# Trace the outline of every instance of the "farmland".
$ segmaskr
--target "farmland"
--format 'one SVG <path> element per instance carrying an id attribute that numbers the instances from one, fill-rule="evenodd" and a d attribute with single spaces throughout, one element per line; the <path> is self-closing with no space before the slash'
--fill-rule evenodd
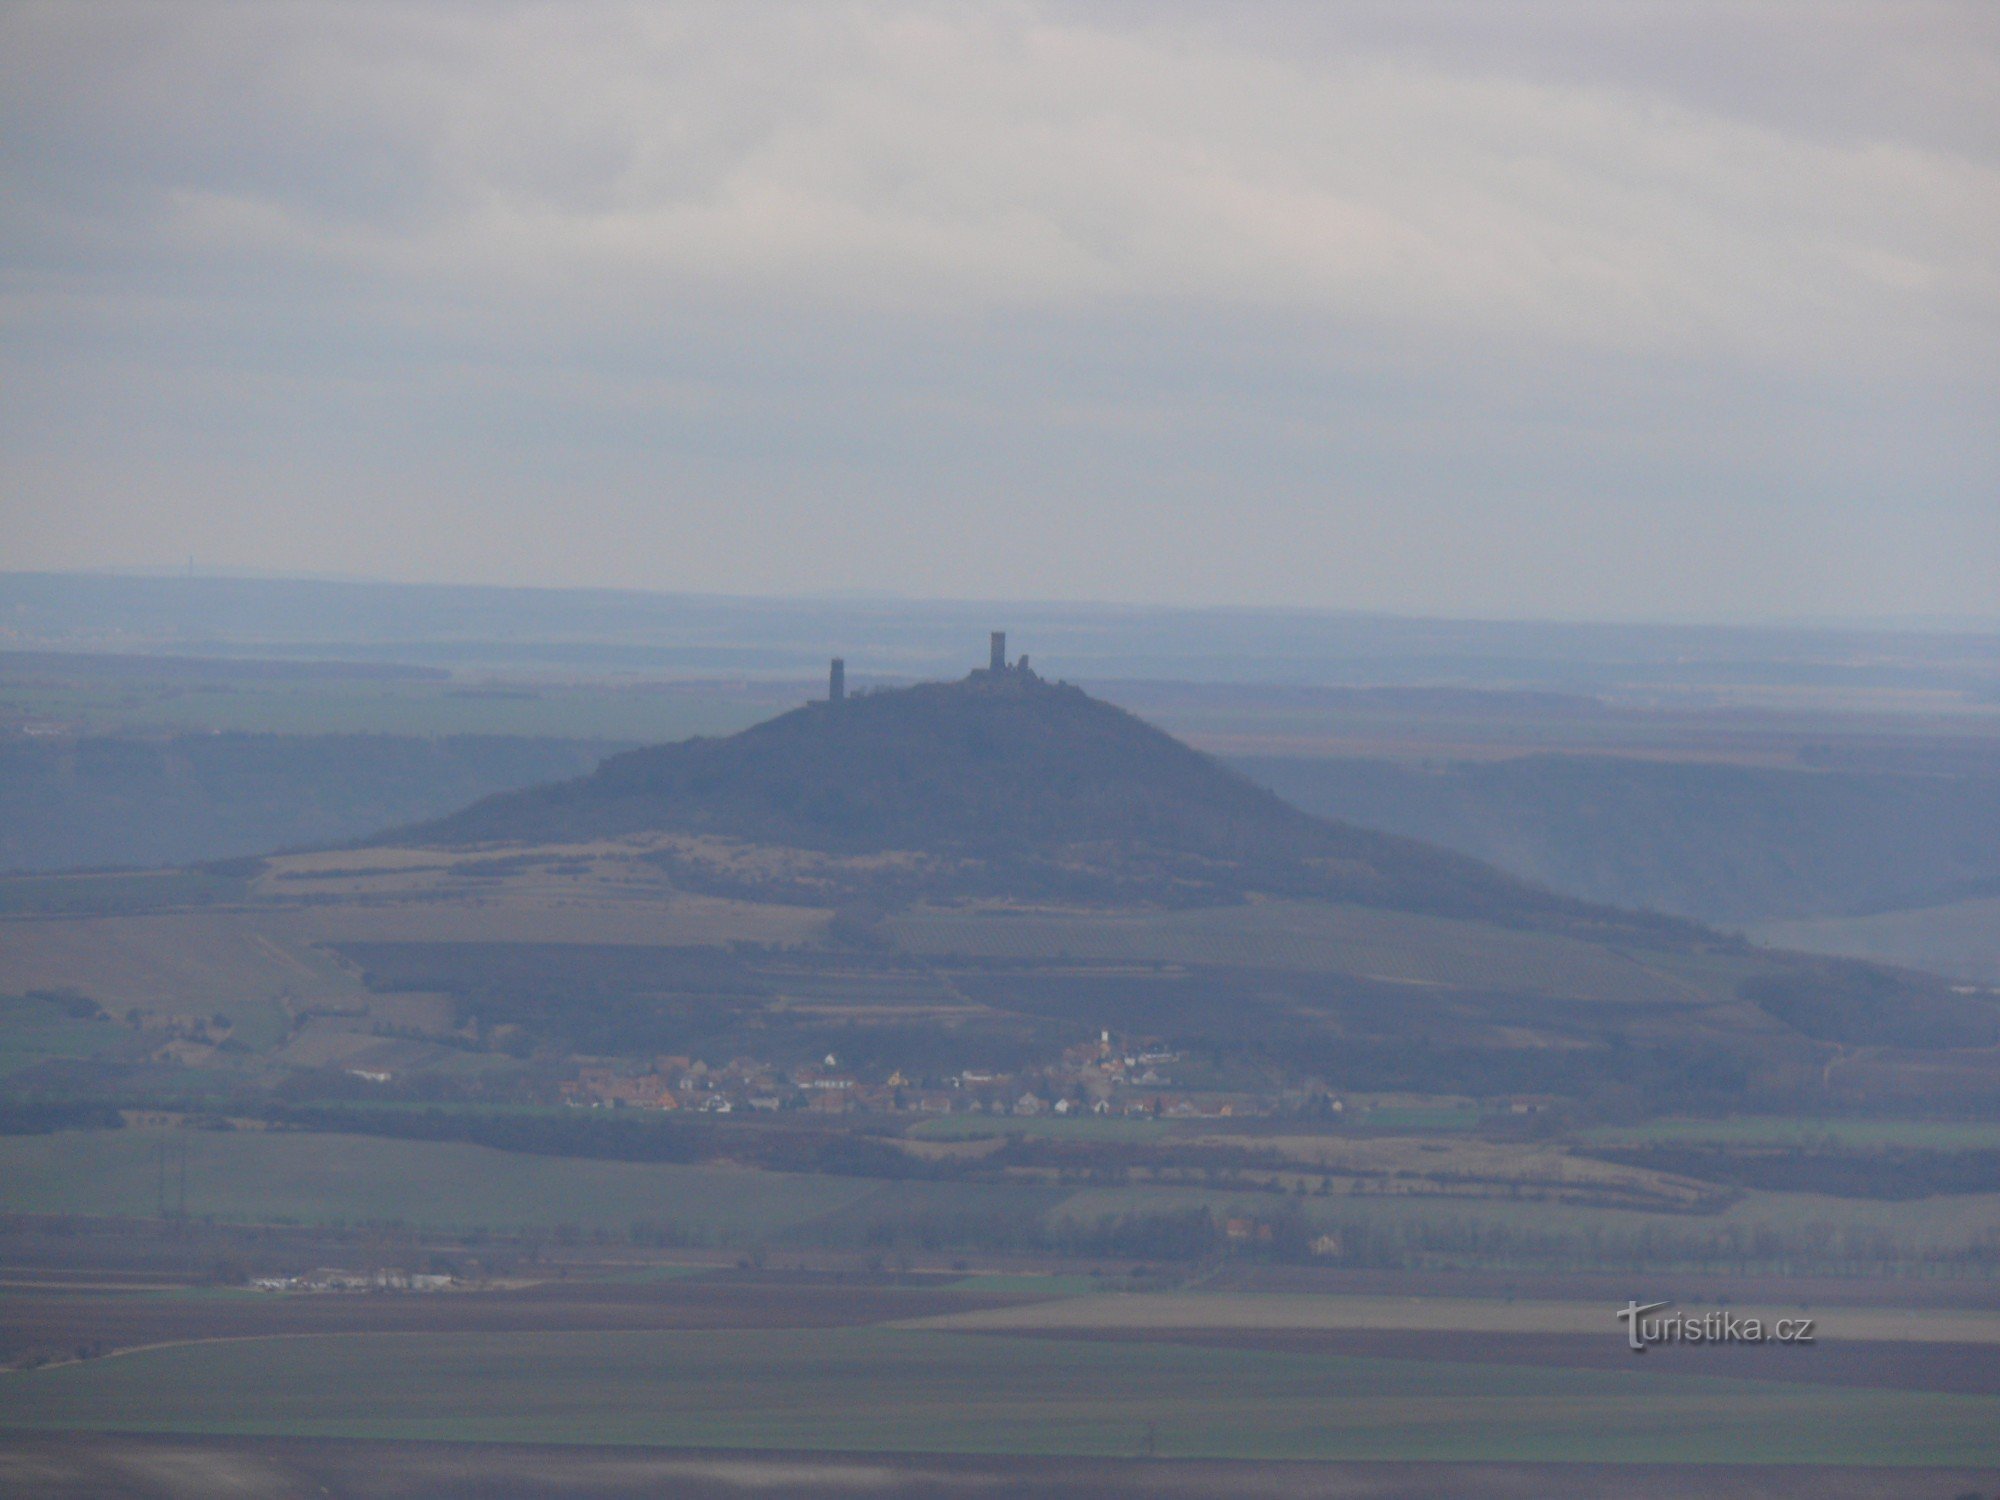
<path id="1" fill-rule="evenodd" d="M 1609 1317 L 1603 1305 L 1584 1301 L 1520 1300 L 1440 1296 L 1394 1297 L 1200 1293 L 1192 1294 L 1137 1294 L 1052 1300 L 924 1317 L 912 1325 L 947 1331 L 1101 1333 L 1145 1331 L 1176 1335 L 1223 1330 L 1296 1332 L 1401 1330 L 1472 1335 L 1560 1334 L 1574 1336 L 1602 1335 Z M 1830 1344 L 1889 1342 L 2000 1346 L 2000 1311 L 1836 1307 L 1821 1309 L 1815 1325 L 1820 1339 Z M 1770 1319 L 1785 1315 L 1785 1308 L 1737 1304 L 1731 1311 Z"/>
<path id="2" fill-rule="evenodd" d="M 692 1235 L 747 1244 L 866 1198 L 878 1185 L 859 1179 L 514 1155 L 450 1142 L 411 1142 L 334 1135 L 129 1130 L 105 1133 L 70 1131 L 42 1137 L 0 1137 L 0 1176 L 7 1180 L 6 1205 L 12 1212 L 144 1216 L 155 1210 L 160 1144 L 170 1144 L 176 1175 L 183 1150 L 187 1161 L 186 1211 L 193 1216 L 248 1223 L 400 1223 L 440 1230 L 550 1229 L 559 1224 L 624 1230 L 636 1220 L 671 1222 Z"/>
<path id="3" fill-rule="evenodd" d="M 355 730 L 657 739 L 759 720 L 793 689 L 487 680 L 441 673 L 233 672 L 205 666 L 20 695 L 32 760 L 112 808 L 209 816 L 247 785 L 264 809 L 354 818 L 399 777 L 440 801 L 365 845 L 290 833 L 202 867 L 12 875 L 0 888 L 0 1274 L 10 1285 L 0 1344 L 0 1487 L 92 1495 L 92 1463 L 183 1475 L 280 1474 L 302 1492 L 510 1493 L 641 1484 L 701 1492 L 1233 1493 L 1520 1496 L 1702 1493 L 1728 1465 L 1746 1494 L 1959 1494 L 2000 1460 L 2000 1197 L 1991 1170 L 1996 998 L 1922 977 L 1755 950 L 1729 933 L 1582 905 L 1365 829 L 1319 826 L 1073 690 L 1018 674 L 811 706 L 748 738 L 638 752 L 572 783 L 601 742 L 359 745 Z M 1738 1310 L 1811 1307 L 1826 1336 L 1813 1350 L 1699 1347 L 1630 1355 L 1610 1314 L 1633 1294 Z M 190 742 L 209 729 L 305 731 L 287 782 L 280 745 Z M 476 813 L 457 832 L 407 822 Z"/>
<path id="4" fill-rule="evenodd" d="M 69 990 L 88 996 L 110 1012 L 122 1014 L 131 1008 L 166 1015 L 225 1016 L 246 1045 L 262 1049 L 283 1038 L 291 1009 L 354 1003 L 363 992 L 357 981 L 331 954 L 295 941 L 280 929 L 234 914 L 193 911 L 108 917 L 18 917 L 6 920 L 0 936 L 0 993 Z"/>
<path id="5" fill-rule="evenodd" d="M 1191 913 L 1065 915 L 1045 912 L 915 913 L 888 924 L 897 941 L 914 953 L 1014 960 L 1169 963 L 1255 967 L 1313 973 L 1346 973 L 1416 985 L 1481 986 L 1535 991 L 1553 998 L 1611 1003 L 1710 1004 L 1718 997 L 1678 975 L 1558 936 L 1518 933 L 1496 940 L 1490 930 L 1442 918 L 1316 903 L 1270 902 Z"/>
<path id="6" fill-rule="evenodd" d="M 523 1154 L 454 1141 L 259 1130 L 133 1129 L 0 1137 L 6 1208 L 17 1213 L 145 1218 L 159 1212 L 162 1170 L 178 1212 L 182 1160 L 186 1162 L 185 1214 L 220 1224 L 398 1225 L 429 1232 L 611 1235 L 621 1240 L 642 1223 L 691 1243 L 744 1249 L 825 1246 L 902 1253 L 950 1248 L 1052 1249 L 1092 1243 L 1112 1225 L 1170 1221 L 1176 1214 L 1266 1222 L 1292 1214 L 1312 1234 L 1338 1235 L 1344 1263 L 1578 1269 L 1711 1267 L 1719 1271 L 1924 1271 L 1984 1274 L 2000 1212 L 2000 1194 L 1954 1194 L 1896 1203 L 1802 1193 L 1746 1192 L 1715 1212 L 1684 1214 L 1503 1193 L 1476 1197 L 1419 1179 L 1359 1180 L 1348 1190 L 1324 1196 L 1164 1182 L 1108 1187 L 1060 1181 L 1060 1174 L 991 1175 L 979 1181 L 916 1180 Z M 1375 1140 L 1341 1150 L 1408 1164 L 1413 1173 L 1431 1159 L 1418 1143 Z M 1481 1159 L 1478 1170 L 1520 1170 Z"/>
<path id="7" fill-rule="evenodd" d="M 1728 1146 L 1815 1147 L 1823 1144 L 1848 1148 L 1904 1147 L 1936 1150 L 2000 1148 L 2000 1122 L 1752 1116 L 1711 1119 L 1660 1119 L 1634 1126 L 1602 1126 L 1582 1133 L 1582 1139 L 1593 1144 L 1618 1145 L 1681 1143 Z"/>
<path id="8" fill-rule="evenodd" d="M 0 1076 L 51 1057 L 78 1058 L 133 1051 L 136 1041 L 129 1035 L 119 1035 L 103 1025 L 68 1014 L 58 996 L 0 996 Z"/>
<path id="9" fill-rule="evenodd" d="M 1586 1372 L 1172 1346 L 1099 1344 L 883 1328 L 669 1333 L 300 1336 L 162 1348 L 6 1377 L 5 1423 L 18 1428 L 907 1452 L 1190 1457 L 1244 1459 L 1495 1459 L 1634 1462 L 1992 1463 L 2000 1459 L 2000 1402 L 1988 1397 L 1868 1391 L 1670 1375 L 1611 1385 Z"/>
<path id="10" fill-rule="evenodd" d="M 1673 1217 L 1612 1207 L 1579 1207 L 1537 1201 L 1474 1200 L 1390 1192 L 1302 1200 L 1299 1208 L 1316 1230 L 1339 1232 L 1349 1239 L 1349 1254 L 1373 1258 L 1431 1254 L 1444 1261 L 1493 1267 L 1546 1265 L 1579 1269 L 1619 1265 L 1806 1271 L 1939 1258 L 1985 1262 L 2000 1215 L 2000 1194 L 1936 1197 L 1909 1203 L 1866 1201 L 1796 1193 L 1749 1193 L 1714 1215 Z M 1082 1189 L 1064 1201 L 1058 1213 L 1087 1221 L 1134 1211 L 1143 1204 L 1157 1211 L 1200 1209 L 1225 1217 L 1269 1212 L 1267 1196 L 1191 1187 Z"/>

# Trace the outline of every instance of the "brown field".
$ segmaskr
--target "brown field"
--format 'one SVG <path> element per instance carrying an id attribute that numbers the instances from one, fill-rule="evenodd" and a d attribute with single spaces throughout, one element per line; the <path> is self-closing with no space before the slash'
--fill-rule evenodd
<path id="1" fill-rule="evenodd" d="M 313 950 L 285 925 L 236 912 L 189 912 L 103 917 L 12 917 L 0 920 L 0 992 L 75 988 L 115 1012 L 127 1007 L 208 1014 L 217 1005 L 288 997 L 301 1004 L 335 1004 L 356 999 L 364 993 L 358 979 L 329 957 Z"/>
<path id="2" fill-rule="evenodd" d="M 829 1495 L 885 1500 L 962 1496 L 985 1500 L 1044 1497 L 1048 1500 L 1307 1500 L 1823 1500 L 1939 1500 L 1993 1489 L 1993 1473 L 1960 1468 L 1851 1468 L 1641 1464 L 1232 1462 L 683 1451 L 529 1445 L 279 1438 L 189 1438 L 86 1434 L 12 1437 L 0 1453 L 0 1494 L 83 1500 L 114 1494 L 145 1500 L 206 1500 L 225 1495 L 291 1500 L 331 1495 L 367 1500 L 540 1497 L 555 1494 L 585 1497 L 671 1496 L 678 1500 L 790 1500 Z"/>

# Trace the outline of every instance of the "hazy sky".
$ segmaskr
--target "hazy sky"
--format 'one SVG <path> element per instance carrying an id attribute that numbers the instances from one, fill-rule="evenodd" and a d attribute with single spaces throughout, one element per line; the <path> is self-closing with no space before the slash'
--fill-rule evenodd
<path id="1" fill-rule="evenodd" d="M 1656 616 L 2000 612 L 2000 5 L 1796 3 L 988 4 L 101 4 L 0 5 L 0 567 L 230 566 L 410 578 L 771 593 L 863 589 L 920 595 L 1300 604 L 1454 614 Z"/>

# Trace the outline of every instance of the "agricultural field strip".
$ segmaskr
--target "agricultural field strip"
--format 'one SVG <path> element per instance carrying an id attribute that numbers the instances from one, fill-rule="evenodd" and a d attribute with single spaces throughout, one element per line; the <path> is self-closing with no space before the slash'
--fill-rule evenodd
<path id="1" fill-rule="evenodd" d="M 1174 914 L 1138 913 L 1099 914 L 1086 919 L 1052 913 L 916 912 L 884 924 L 900 948 L 929 956 L 967 956 L 1019 961 L 1158 962 L 1347 973 L 1406 983 L 1532 990 L 1575 1001 L 1710 1006 L 1725 998 L 1687 977 L 1608 949 L 1549 934 L 1495 934 L 1452 919 L 1311 902 L 1275 902 Z M 1493 969 L 1496 950 L 1508 955 L 1504 973 Z"/>
<path id="2" fill-rule="evenodd" d="M 554 1340 L 615 1333 L 655 1332 L 668 1335 L 689 1332 L 679 1328 L 595 1330 L 554 1327 L 543 1329 L 513 1329 L 500 1336 L 480 1329 L 463 1333 L 430 1329 L 359 1328 L 349 1329 L 301 1329 L 196 1335 L 161 1339 L 104 1348 L 91 1354 L 90 1361 L 116 1359 L 165 1351 L 203 1348 L 226 1345 L 287 1345 L 301 1342 L 410 1340 L 428 1342 L 442 1338 L 499 1336 L 523 1340 L 545 1339 Z M 88 1363 L 83 1359 L 64 1358 L 33 1367 L 38 1370 Z M 706 1334 L 742 1331 L 726 1324 L 696 1331 Z M 768 1331 L 772 1324 L 746 1321 L 741 1328 Z M 10 1375 L 29 1372 L 0 1369 L 0 1383 Z M 899 1327 L 903 1324 L 886 1322 L 876 1326 Z M 872 1326 L 866 1323 L 846 1326 Z"/>
<path id="3" fill-rule="evenodd" d="M 10 918 L 0 923 L 0 991 L 74 988 L 108 1005 L 181 1006 L 206 1015 L 213 1001 L 238 1002 L 287 996 L 309 1003 L 363 995 L 359 980 L 343 973 L 333 960 L 287 943 L 281 927 L 236 912 L 90 918 Z"/>
<path id="4" fill-rule="evenodd" d="M 2000 1121 L 1831 1119 L 1767 1116 L 1714 1119 L 1670 1118 L 1633 1126 L 1602 1126 L 1582 1132 L 1578 1140 L 1585 1146 L 1705 1145 L 1719 1147 L 1813 1149 L 1824 1147 L 1854 1150 L 1905 1148 L 1936 1150 L 2000 1149 Z"/>
<path id="5" fill-rule="evenodd" d="M 1665 1217 L 1656 1212 L 1608 1206 L 1580 1206 L 1547 1201 L 1390 1194 L 1293 1200 L 1310 1219 L 1342 1230 L 1435 1222 L 1477 1214 L 1479 1222 L 1533 1236 L 1546 1235 L 1584 1246 L 1592 1226 L 1627 1235 L 1686 1232 L 1715 1239 L 1715 1254 L 1730 1262 L 1741 1258 L 1741 1240 L 1768 1231 L 1784 1236 L 1858 1233 L 1887 1236 L 1912 1254 L 1945 1249 L 1961 1254 L 1982 1244 L 2000 1218 L 2000 1194 L 1962 1194 L 1896 1201 L 1834 1198 L 1814 1193 L 1749 1191 L 1719 1213 Z M 1271 1211 L 1271 1199 L 1262 1193 L 1217 1188 L 1146 1185 L 1142 1187 L 1081 1187 L 1055 1210 L 1060 1217 L 1089 1221 L 1140 1211 L 1205 1208 L 1213 1214 L 1258 1217 Z"/>
<path id="6" fill-rule="evenodd" d="M 1189 1294 L 1111 1293 L 909 1320 L 897 1326 L 968 1331 L 1116 1330 L 1409 1330 L 1478 1333 L 1558 1333 L 1622 1337 L 1611 1302 L 1514 1301 L 1462 1298 L 1334 1297 L 1271 1294 Z M 1727 1309 L 1737 1317 L 1815 1317 L 1818 1335 L 1827 1340 L 2000 1344 L 2000 1312 L 1841 1307 L 1744 1306 Z M 1681 1309 L 1694 1315 L 1711 1309 L 1690 1303 Z"/>
<path id="7" fill-rule="evenodd" d="M 0 917 L 0 994 L 73 988 L 109 1007 L 200 1014 L 247 1005 L 329 1005 L 365 1008 L 372 999 L 357 974 L 344 967 L 323 945 L 366 941 L 551 942 L 645 946 L 719 945 L 734 939 L 780 943 L 811 939 L 828 914 L 811 909 L 675 899 L 671 902 L 556 905 L 504 900 L 450 900 L 100 917 Z"/>
<path id="8" fill-rule="evenodd" d="M 1233 1148 L 1275 1157 L 1308 1170 L 1340 1175 L 1393 1173 L 1486 1182 L 1556 1183 L 1618 1186 L 1674 1198 L 1698 1197 L 1708 1190 L 1703 1183 L 1647 1169 L 1631 1168 L 1570 1155 L 1562 1147 L 1529 1143 L 1389 1137 L 1273 1136 L 1242 1137 L 1207 1135 L 1188 1138 L 1187 1146 Z"/>
<path id="9" fill-rule="evenodd" d="M 466 1144 L 345 1135 L 127 1130 L 0 1138 L 0 1207 L 23 1213 L 148 1216 L 156 1212 L 158 1144 L 165 1141 L 189 1148 L 189 1211 L 232 1222 L 394 1221 L 446 1230 L 570 1222 L 586 1226 L 627 1226 L 636 1219 L 666 1217 L 707 1232 L 760 1237 L 836 1212 L 882 1191 L 878 1180 L 763 1172 L 752 1169 L 518 1155 Z"/>
<path id="10" fill-rule="evenodd" d="M 663 902 L 657 894 L 590 901 L 539 901 L 502 890 L 479 897 L 333 905 L 272 914 L 266 920 L 283 923 L 303 941 L 334 944 L 355 942 L 570 943 L 645 947 L 720 946 L 737 941 L 784 945 L 815 939 L 831 913 L 822 909 L 764 904 L 712 902 L 679 897 Z"/>
<path id="11" fill-rule="evenodd" d="M 1799 1387 L 1789 1383 L 1664 1373 L 1628 1387 L 1593 1372 L 1154 1345 L 1142 1350 L 1091 1341 L 979 1338 L 881 1328 L 750 1330 L 724 1340 L 705 1332 L 264 1341 L 178 1348 L 10 1375 L 1 1423 L 19 1430 L 125 1429 L 771 1448 L 1133 1454 L 1156 1425 L 1164 1457 L 1420 1457 L 1912 1464 L 1991 1461 L 2000 1451 L 1991 1397 Z"/>
<path id="12" fill-rule="evenodd" d="M 883 1193 L 935 1204 L 951 1198 L 945 1183 L 885 1184 L 881 1180 L 518 1155 L 469 1144 L 312 1133 L 136 1129 L 0 1138 L 0 1204 L 19 1212 L 148 1216 L 156 1213 L 158 1146 L 163 1142 L 190 1148 L 190 1209 L 235 1222 L 400 1222 L 448 1230 L 567 1223 L 622 1231 L 638 1219 L 667 1219 L 704 1234 L 781 1235 L 836 1213 L 860 1221 L 891 1207 Z M 1311 1221 L 1347 1231 L 1360 1225 L 1420 1226 L 1477 1212 L 1477 1224 L 1518 1235 L 1553 1236 L 1586 1250 L 1593 1225 L 1623 1237 L 1663 1232 L 1719 1236 L 1712 1255 L 1737 1262 L 1766 1231 L 1787 1242 L 1802 1234 L 1887 1236 L 1907 1254 L 1967 1251 L 2000 1220 L 2000 1195 L 1961 1195 L 1894 1203 L 1751 1191 L 1721 1213 L 1696 1218 L 1536 1201 L 1383 1195 L 1296 1200 Z M 1204 1209 L 1218 1215 L 1270 1213 L 1270 1194 L 1198 1187 L 1085 1188 L 1073 1193 L 988 1184 L 975 1190 L 985 1208 L 1090 1224 L 1134 1213 Z M 1682 1257 L 1690 1247 L 1667 1244 L 1657 1254 Z"/>

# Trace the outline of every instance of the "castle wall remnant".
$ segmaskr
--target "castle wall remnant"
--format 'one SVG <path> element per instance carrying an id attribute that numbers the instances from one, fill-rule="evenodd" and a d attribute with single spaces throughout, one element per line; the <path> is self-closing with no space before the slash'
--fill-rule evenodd
<path id="1" fill-rule="evenodd" d="M 993 631 L 990 640 L 990 670 L 995 673 L 1003 672 L 1006 667 L 1006 633 L 1002 631 Z"/>
<path id="2" fill-rule="evenodd" d="M 829 702 L 841 702 L 845 697 L 844 679 L 844 659 L 839 657 L 831 658 L 829 681 Z"/>

